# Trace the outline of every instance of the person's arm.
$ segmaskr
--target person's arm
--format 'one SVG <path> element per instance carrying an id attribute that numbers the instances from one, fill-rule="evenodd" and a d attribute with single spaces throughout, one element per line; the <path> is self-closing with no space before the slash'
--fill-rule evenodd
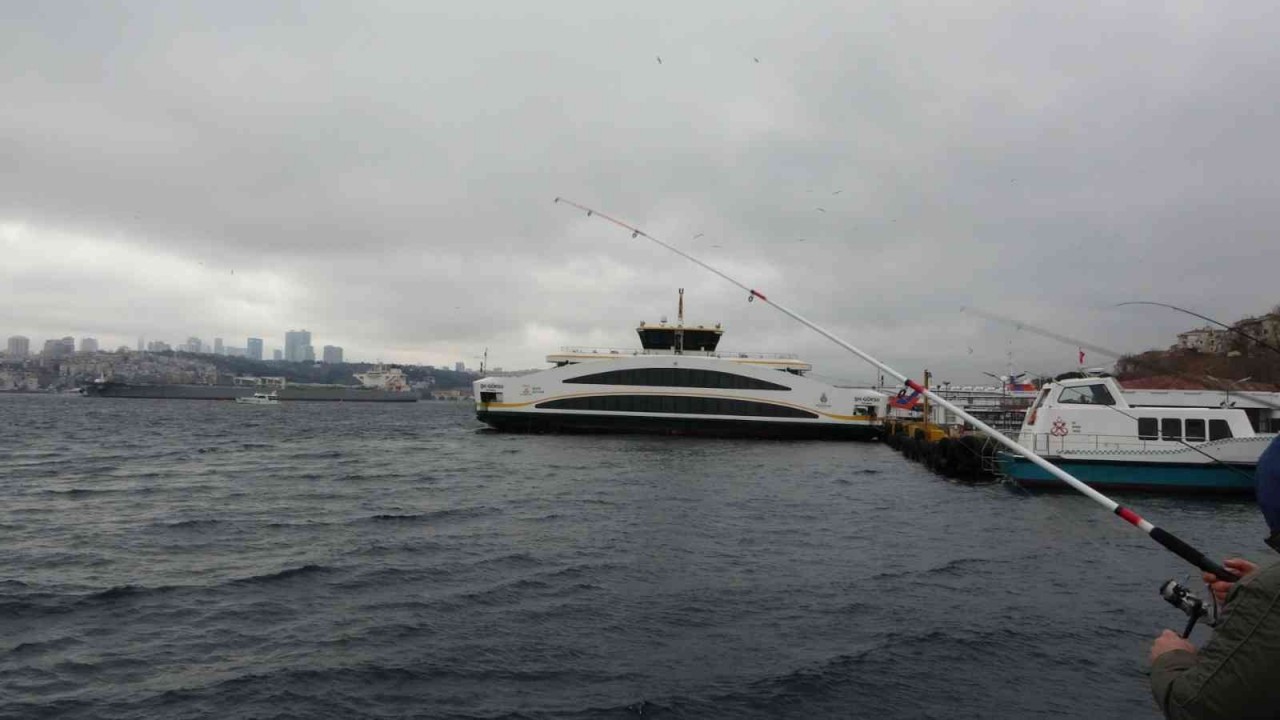
<path id="1" fill-rule="evenodd" d="M 1211 638 L 1198 652 L 1173 642 L 1181 640 L 1169 630 L 1153 644 L 1151 679 L 1153 695 L 1165 716 L 1171 720 L 1251 717 L 1260 709 L 1271 707 L 1280 697 L 1276 693 L 1275 650 L 1280 644 L 1280 585 L 1276 576 L 1278 565 L 1234 584 L 1228 596 L 1224 616 Z"/>

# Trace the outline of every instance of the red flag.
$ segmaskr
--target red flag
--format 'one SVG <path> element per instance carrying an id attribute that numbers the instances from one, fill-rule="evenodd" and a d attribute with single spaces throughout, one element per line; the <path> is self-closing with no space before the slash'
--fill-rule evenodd
<path id="1" fill-rule="evenodd" d="M 1079 348 L 1079 359 L 1078 361 L 1080 365 L 1084 364 L 1086 355 L 1084 350 Z"/>

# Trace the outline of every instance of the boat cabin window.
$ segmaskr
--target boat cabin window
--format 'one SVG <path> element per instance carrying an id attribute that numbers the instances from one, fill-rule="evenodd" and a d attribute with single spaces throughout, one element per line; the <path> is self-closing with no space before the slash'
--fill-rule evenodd
<path id="1" fill-rule="evenodd" d="M 1096 384 L 1080 387 L 1070 387 L 1063 390 L 1059 395 L 1058 402 L 1064 404 L 1115 405 L 1115 401 L 1111 394 L 1103 384 Z"/>
<path id="2" fill-rule="evenodd" d="M 1204 419 L 1187 419 L 1185 422 L 1185 439 L 1188 441 L 1204 441 L 1206 438 L 1206 427 Z"/>
<path id="3" fill-rule="evenodd" d="M 637 368 L 602 372 L 565 379 L 564 383 L 575 384 L 619 385 L 764 390 L 791 390 L 785 386 L 751 377 L 719 371 L 681 368 Z"/>
<path id="4" fill-rule="evenodd" d="M 1233 437 L 1231 429 L 1227 421 L 1220 419 L 1211 419 L 1209 422 L 1209 440 L 1229 439 Z"/>
<path id="5" fill-rule="evenodd" d="M 1138 418 L 1138 435 L 1140 440 L 1157 440 L 1159 436 L 1158 433 L 1158 419 L 1154 418 Z"/>
<path id="6" fill-rule="evenodd" d="M 1180 440 L 1182 436 L 1182 423 L 1181 419 L 1173 418 L 1165 418 L 1161 420 L 1161 440 Z"/>

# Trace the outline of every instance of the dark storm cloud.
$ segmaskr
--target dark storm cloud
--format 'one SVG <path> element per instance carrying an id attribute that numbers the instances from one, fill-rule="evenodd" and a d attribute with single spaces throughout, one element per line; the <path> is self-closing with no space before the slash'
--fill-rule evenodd
<path id="1" fill-rule="evenodd" d="M 1276 11 L 1267 3 L 1153 8 L 997 6 L 948 11 L 925 7 L 646 4 L 619 9 L 589 3 L 549 5 L 304 4 L 288 8 L 234 3 L 198 5 L 31 4 L 12 13 L 0 32 L 0 84 L 9 110 L 0 116 L 0 245 L 12 262 L 0 269 L 0 334 L 203 337 L 278 336 L 290 327 L 309 326 L 320 344 L 345 344 L 349 356 L 435 362 L 471 358 L 487 346 L 503 366 L 530 366 L 560 343 L 631 345 L 634 322 L 674 314 L 675 287 L 688 288 L 691 320 L 725 321 L 733 348 L 803 352 L 833 374 L 869 378 L 873 372 L 714 277 L 619 230 L 550 202 L 562 194 L 629 220 L 735 274 L 908 371 L 928 364 L 961 380 L 1011 364 L 1055 370 L 1074 362 L 1074 350 L 960 313 L 960 306 L 982 306 L 1125 351 L 1171 343 L 1185 318 L 1109 306 L 1135 297 L 1171 301 L 1230 319 L 1276 303 L 1274 89 Z"/>

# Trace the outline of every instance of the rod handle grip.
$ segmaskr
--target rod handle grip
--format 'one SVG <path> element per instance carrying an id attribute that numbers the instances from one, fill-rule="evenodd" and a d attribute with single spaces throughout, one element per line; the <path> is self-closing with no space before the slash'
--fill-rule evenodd
<path id="1" fill-rule="evenodd" d="M 1213 574 L 1221 580 L 1228 582 L 1237 582 L 1241 578 L 1218 563 L 1213 561 L 1196 549 L 1172 534 L 1158 527 L 1153 527 L 1149 534 L 1152 538 L 1164 547 L 1203 571 Z"/>

